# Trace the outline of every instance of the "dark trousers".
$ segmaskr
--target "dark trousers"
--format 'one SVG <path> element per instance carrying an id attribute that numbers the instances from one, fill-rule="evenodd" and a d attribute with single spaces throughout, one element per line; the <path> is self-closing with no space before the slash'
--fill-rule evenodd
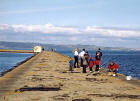
<path id="1" fill-rule="evenodd" d="M 79 67 L 78 64 L 78 56 L 74 56 L 74 66 L 76 69 L 76 63 L 77 65 L 77 69 Z"/>
<path id="2" fill-rule="evenodd" d="M 99 71 L 99 65 L 96 65 L 96 67 L 95 71 Z"/>
<path id="3" fill-rule="evenodd" d="M 72 71 L 72 66 L 69 66 L 69 71 L 71 71 L 72 73 L 73 69 Z"/>
<path id="4" fill-rule="evenodd" d="M 93 71 L 91 66 L 90 68 L 89 66 L 89 70 L 92 71 Z"/>
<path id="5" fill-rule="evenodd" d="M 83 65 L 83 73 L 86 73 L 86 65 Z"/>
<path id="6" fill-rule="evenodd" d="M 83 67 L 83 59 L 81 57 L 81 67 Z"/>

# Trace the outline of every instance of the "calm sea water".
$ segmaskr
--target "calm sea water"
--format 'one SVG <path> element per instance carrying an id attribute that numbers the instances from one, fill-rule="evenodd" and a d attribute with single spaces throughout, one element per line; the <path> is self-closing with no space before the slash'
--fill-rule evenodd
<path id="1" fill-rule="evenodd" d="M 137 51 L 103 51 L 103 60 L 101 61 L 101 65 L 107 69 L 108 64 L 111 60 L 112 61 L 116 62 L 119 66 L 119 73 L 121 73 L 127 76 L 130 76 L 140 79 L 140 50 L 139 52 Z M 58 51 L 61 53 L 68 56 L 73 57 L 73 55 L 72 51 Z M 96 51 L 88 51 L 90 55 L 90 56 L 95 57 L 95 55 Z"/>
<path id="2" fill-rule="evenodd" d="M 0 75 L 2 71 L 3 72 L 11 68 L 17 64 L 18 63 L 26 59 L 27 58 L 32 56 L 34 54 L 30 54 L 16 53 L 0 53 Z"/>

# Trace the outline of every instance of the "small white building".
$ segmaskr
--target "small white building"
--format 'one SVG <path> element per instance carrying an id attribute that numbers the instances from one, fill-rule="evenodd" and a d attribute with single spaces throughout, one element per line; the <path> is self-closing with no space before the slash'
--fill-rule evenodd
<path id="1" fill-rule="evenodd" d="M 35 53 L 39 53 L 43 51 L 43 47 L 41 46 L 35 46 L 33 49 L 34 54 Z"/>

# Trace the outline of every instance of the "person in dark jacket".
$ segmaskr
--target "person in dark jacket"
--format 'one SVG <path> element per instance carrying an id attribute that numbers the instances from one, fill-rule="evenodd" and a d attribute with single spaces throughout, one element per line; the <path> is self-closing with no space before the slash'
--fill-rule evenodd
<path id="1" fill-rule="evenodd" d="M 118 70 L 118 66 L 119 67 L 115 62 L 110 62 L 108 65 L 108 72 L 112 72 L 116 74 L 117 74 Z"/>
<path id="2" fill-rule="evenodd" d="M 96 54 L 99 53 L 99 57 L 101 61 L 102 58 L 102 54 L 103 55 L 100 48 L 98 48 L 98 52 L 97 50 Z"/>
<path id="3" fill-rule="evenodd" d="M 84 54 L 83 58 L 82 56 L 83 64 L 83 73 L 86 73 L 86 69 L 88 64 L 86 60 L 86 55 Z"/>
<path id="4" fill-rule="evenodd" d="M 90 57 L 88 65 L 89 67 L 90 72 L 94 71 L 92 69 L 94 65 L 94 59 L 93 61 L 92 57 Z"/>
<path id="5" fill-rule="evenodd" d="M 74 51 L 74 68 L 76 68 L 76 64 L 77 64 L 77 68 L 79 68 L 78 61 L 78 54 L 79 56 L 78 51 L 79 49 L 77 47 Z"/>
<path id="6" fill-rule="evenodd" d="M 97 52 L 95 58 L 95 62 L 94 62 L 96 66 L 96 67 L 95 71 L 98 72 L 99 72 L 100 59 L 100 54 L 101 53 Z"/>
<path id="7" fill-rule="evenodd" d="M 87 62 L 87 64 L 89 60 L 89 56 L 88 51 L 86 51 L 85 56 Z"/>

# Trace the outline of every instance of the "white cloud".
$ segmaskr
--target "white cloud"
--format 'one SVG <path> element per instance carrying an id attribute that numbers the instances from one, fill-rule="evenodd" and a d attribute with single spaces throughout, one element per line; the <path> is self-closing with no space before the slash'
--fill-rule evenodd
<path id="1" fill-rule="evenodd" d="M 45 35 L 51 39 L 51 40 L 55 40 L 57 38 L 62 38 L 63 36 L 63 40 L 66 39 L 70 39 L 70 40 L 75 42 L 80 40 L 85 38 L 86 36 L 89 39 L 93 38 L 92 39 L 92 41 L 95 41 L 100 39 L 103 40 L 107 38 L 114 37 L 120 39 L 118 40 L 123 40 L 119 38 L 122 38 L 128 40 L 128 38 L 130 39 L 134 38 L 140 39 L 140 30 L 136 29 L 117 28 L 105 27 L 107 28 L 93 26 L 89 26 L 84 28 L 73 27 L 61 26 L 56 26 L 51 24 L 39 25 L 15 25 L 17 24 L 13 25 L 3 24 L 4 25 L 0 25 L 0 34 L 4 31 L 5 31 L 4 34 L 7 31 L 10 33 L 6 35 L 8 36 L 12 33 L 17 33 L 14 35 L 20 35 L 20 33 L 25 32 L 22 35 L 25 33 L 27 35 L 26 33 L 28 33 L 28 35 L 32 35 L 35 31 L 36 35 L 36 36 L 33 37 L 39 37 L 40 35 L 40 40 L 46 40 L 41 38 L 42 37 Z M 82 40 L 82 41 L 86 42 L 83 40 Z"/>
<path id="2" fill-rule="evenodd" d="M 71 37 L 70 40 L 73 41 L 77 41 L 79 39 L 76 37 Z"/>
<path id="3" fill-rule="evenodd" d="M 0 30 L 9 30 L 10 29 L 10 25 L 6 24 L 2 24 L 1 26 L 0 24 Z"/>
<path id="4" fill-rule="evenodd" d="M 71 35 L 75 34 L 73 35 L 88 35 L 108 37 L 108 36 L 111 37 L 118 37 L 122 38 L 135 37 L 140 37 L 140 32 L 139 30 L 125 29 L 119 28 L 121 29 L 117 28 L 116 29 L 114 28 L 106 28 L 91 26 L 89 26 L 85 28 L 81 29 L 82 28 L 73 27 L 57 26 L 51 24 L 39 25 L 13 25 L 3 24 L 5 25 L 0 25 L 0 30 L 13 30 L 15 32 L 37 32 L 49 34 L 56 34 L 60 35 L 59 34 Z"/>
<path id="5" fill-rule="evenodd" d="M 103 27 L 89 26 L 84 28 L 72 27 L 60 26 L 56 26 L 51 24 L 41 25 L 15 25 L 17 24 L 13 25 L 3 24 L 5 25 L 0 25 L 0 40 L 10 41 L 17 40 L 15 41 L 34 42 L 44 42 L 58 44 L 92 44 L 97 45 L 116 46 L 123 46 L 134 47 L 139 47 L 138 43 L 140 42 L 140 31 L 139 29 L 123 28 L 107 27 Z"/>
<path id="6" fill-rule="evenodd" d="M 85 30 L 85 32 L 93 33 L 97 33 L 104 36 L 108 36 L 121 37 L 123 38 L 128 37 L 140 37 L 140 31 L 130 30 L 127 29 L 126 31 L 124 28 L 124 30 L 116 28 L 116 29 L 109 28 L 111 29 L 107 28 L 103 28 L 97 27 L 88 26 Z"/>
<path id="7" fill-rule="evenodd" d="M 58 26 L 55 26 L 51 24 L 47 24 L 45 25 L 11 25 L 11 26 L 14 30 L 16 32 L 34 32 L 49 33 L 72 33 L 70 34 L 74 33 L 77 34 L 75 33 L 80 33 L 79 29 L 70 27 L 66 27 L 60 26 L 62 27 Z"/>

